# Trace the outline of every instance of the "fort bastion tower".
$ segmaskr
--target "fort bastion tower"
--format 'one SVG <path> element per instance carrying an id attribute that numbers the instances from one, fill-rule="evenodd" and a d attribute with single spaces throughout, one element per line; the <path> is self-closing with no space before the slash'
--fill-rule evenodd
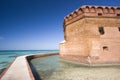
<path id="1" fill-rule="evenodd" d="M 64 59 L 81 62 L 90 64 L 103 63 L 116 63 L 120 62 L 120 7 L 104 6 L 82 6 L 82 7 L 76 10 L 68 15 L 64 18 L 64 22 L 63 26 L 64 30 L 64 42 L 63 40 L 60 44 L 60 57 Z"/>

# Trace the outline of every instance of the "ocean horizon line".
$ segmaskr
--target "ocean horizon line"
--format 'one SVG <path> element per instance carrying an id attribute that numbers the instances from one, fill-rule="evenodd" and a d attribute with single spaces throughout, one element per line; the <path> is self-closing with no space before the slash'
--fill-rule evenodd
<path id="1" fill-rule="evenodd" d="M 23 50 L 27 50 L 25 51 L 29 50 L 33 50 L 34 52 L 35 49 L 16 49 L 18 50 L 14 50 L 14 51 Z M 36 49 L 37 50 L 60 50 L 58 49 Z M 2 50 L 0 50 L 1 51 L 12 51 L 12 50 L 5 49 L 7 50 L 4 49 Z"/>

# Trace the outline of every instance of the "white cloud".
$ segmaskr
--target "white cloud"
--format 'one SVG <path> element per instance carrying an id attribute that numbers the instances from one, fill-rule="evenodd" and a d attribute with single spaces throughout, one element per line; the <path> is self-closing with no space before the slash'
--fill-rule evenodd
<path id="1" fill-rule="evenodd" d="M 0 40 L 5 39 L 2 37 L 0 37 Z"/>

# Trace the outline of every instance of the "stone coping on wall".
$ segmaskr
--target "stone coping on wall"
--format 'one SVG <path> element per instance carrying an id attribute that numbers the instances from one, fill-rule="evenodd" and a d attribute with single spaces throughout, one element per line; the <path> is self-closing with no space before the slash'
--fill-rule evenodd
<path id="1" fill-rule="evenodd" d="M 51 53 L 47 54 L 43 53 L 45 54 L 34 54 L 21 56 L 17 57 L 6 69 L 2 72 L 0 76 L 0 80 L 35 80 L 34 76 L 33 75 L 32 71 L 29 64 L 29 61 L 34 58 L 42 57 L 54 55 L 58 55 L 58 53 Z"/>

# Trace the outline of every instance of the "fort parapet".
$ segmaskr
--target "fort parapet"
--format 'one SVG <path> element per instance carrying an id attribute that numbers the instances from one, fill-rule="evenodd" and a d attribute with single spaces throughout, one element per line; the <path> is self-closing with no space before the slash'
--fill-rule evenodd
<path id="1" fill-rule="evenodd" d="M 85 17 L 102 17 L 100 16 L 105 17 L 116 17 L 120 16 L 120 7 L 108 6 L 81 6 L 83 7 L 79 8 L 68 15 L 64 18 L 64 25 L 67 25 L 72 23 L 76 21 L 77 20 L 81 19 Z"/>
<path id="2" fill-rule="evenodd" d="M 63 26 L 64 30 L 64 41 L 60 43 L 60 57 L 66 59 L 80 62 L 92 64 L 101 63 L 119 63 L 120 61 L 120 7 L 108 6 L 82 6 L 82 7 L 74 11 L 65 17 L 64 20 Z"/>

